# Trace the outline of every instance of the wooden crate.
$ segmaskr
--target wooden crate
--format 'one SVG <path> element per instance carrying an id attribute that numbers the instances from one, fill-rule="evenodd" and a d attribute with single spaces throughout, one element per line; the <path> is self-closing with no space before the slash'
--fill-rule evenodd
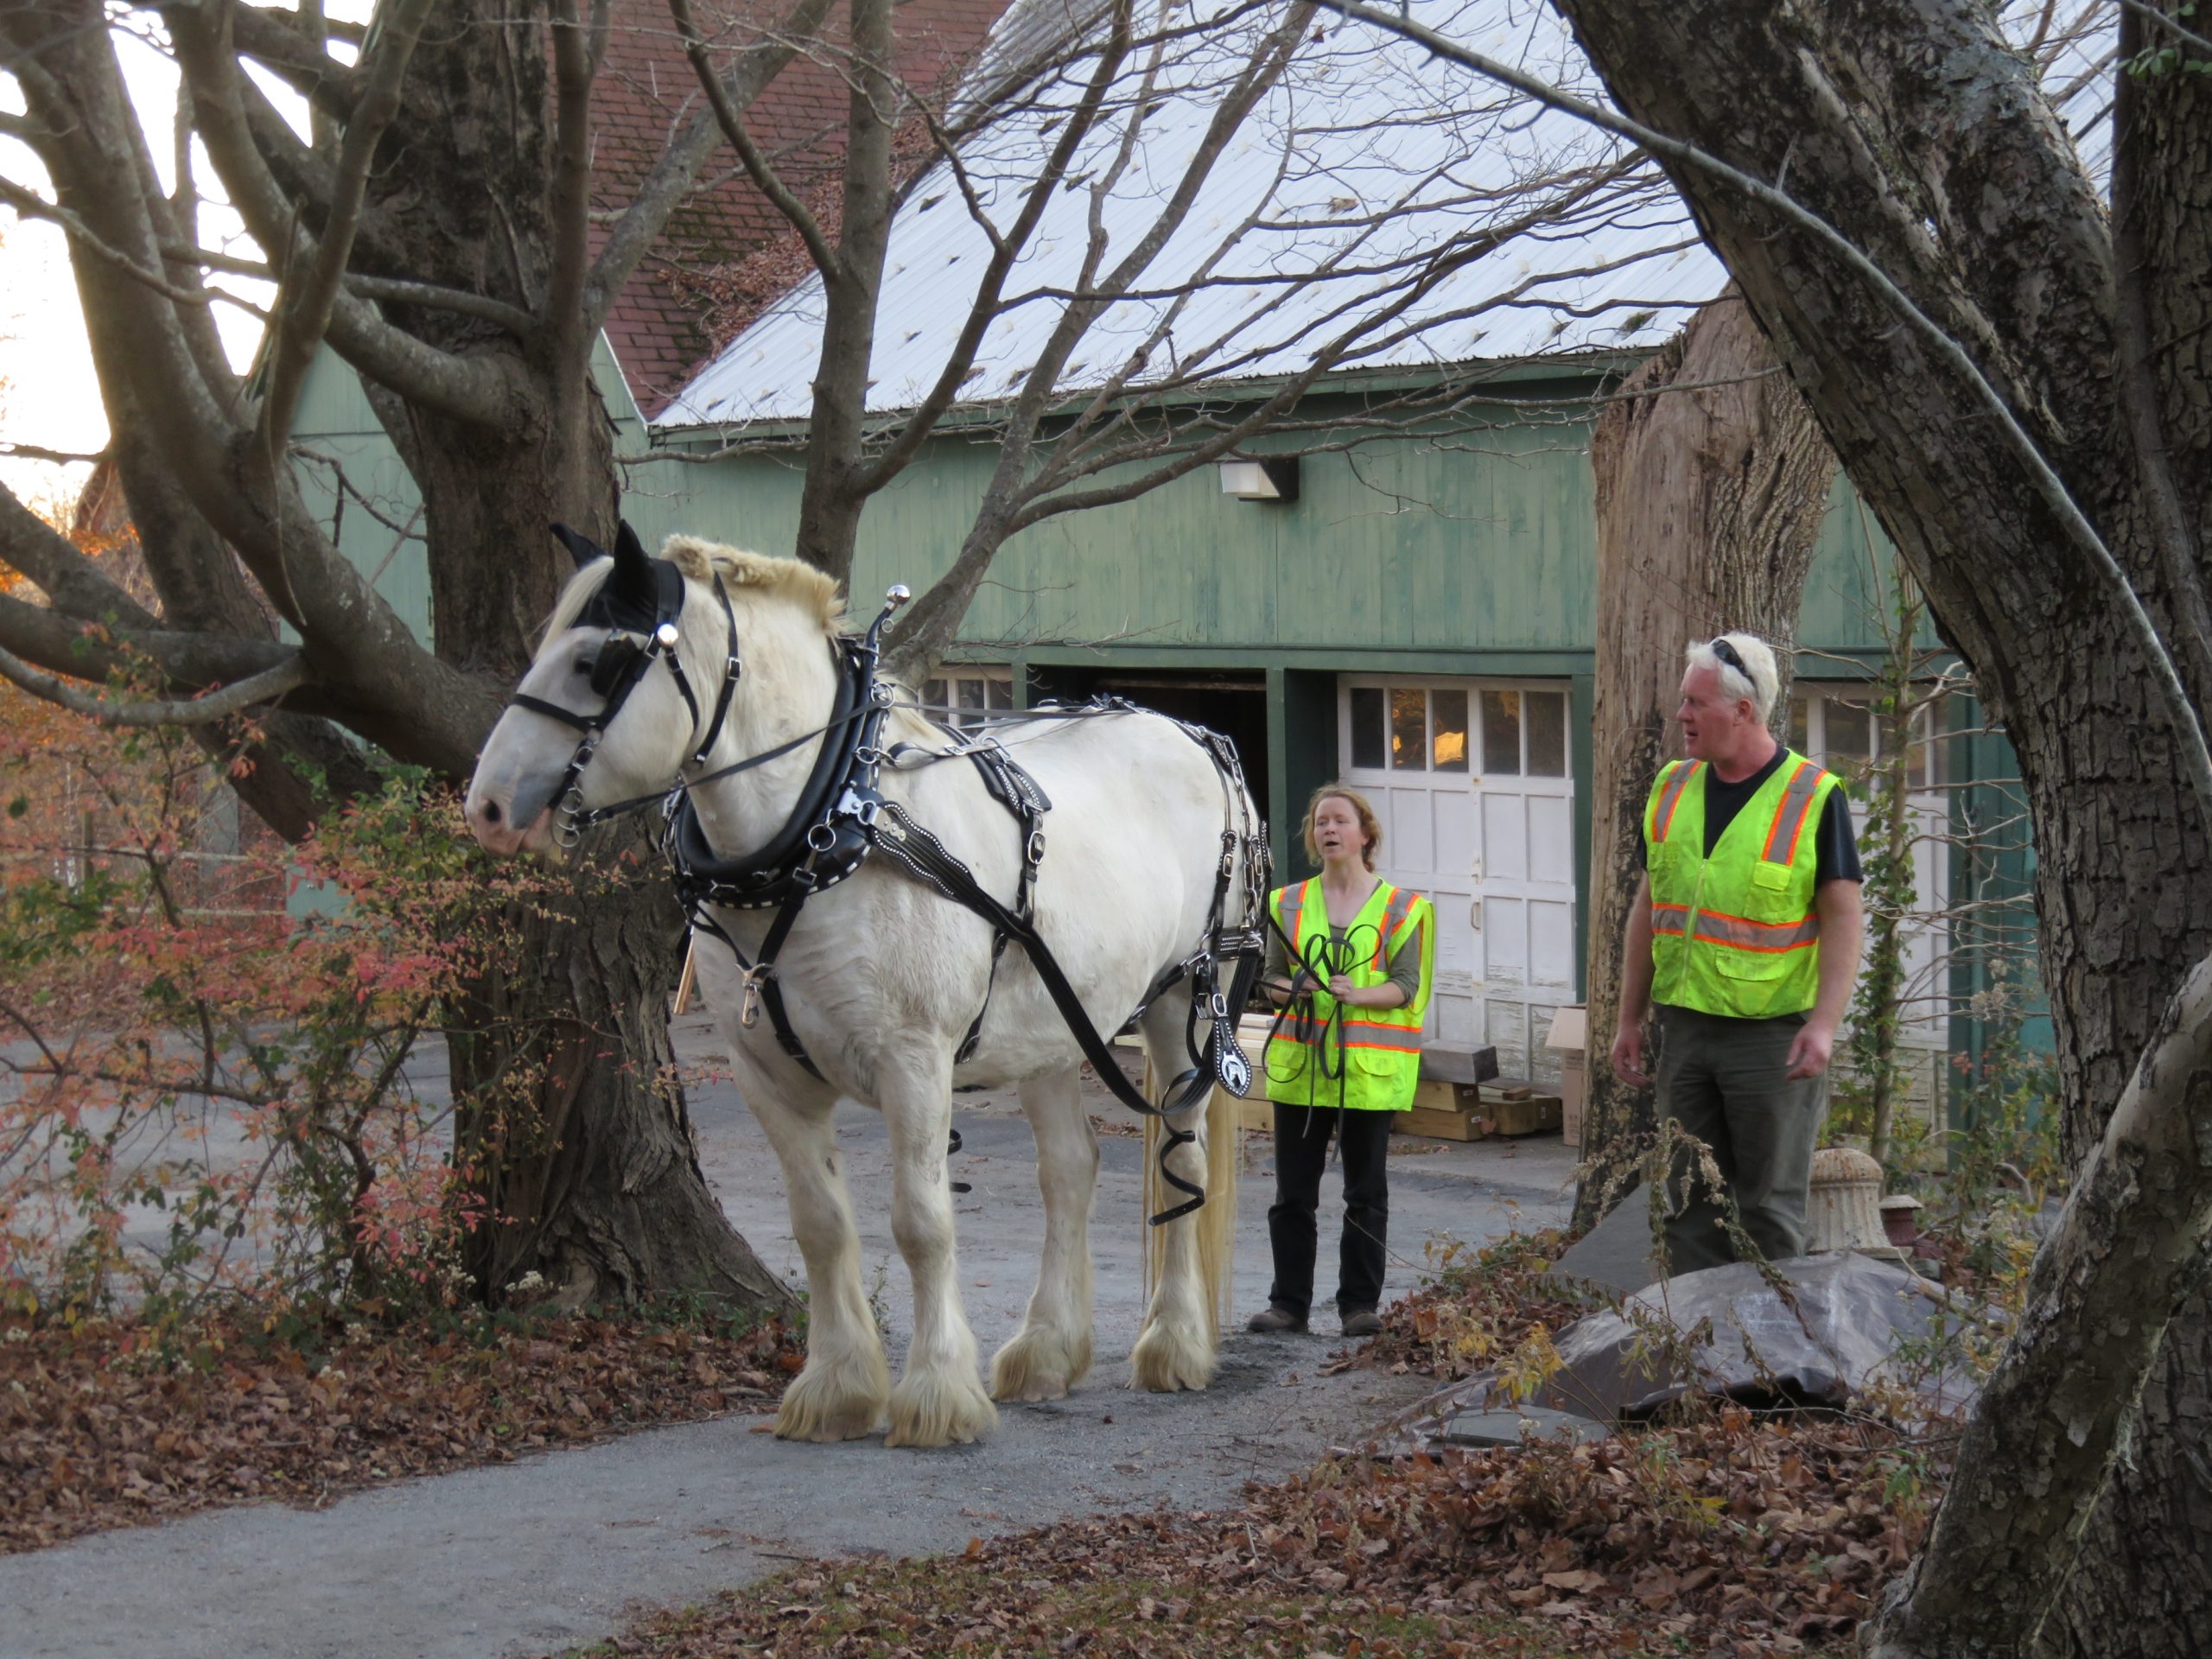
<path id="1" fill-rule="evenodd" d="M 1562 1126 L 1562 1101 L 1556 1095 L 1533 1095 L 1524 1098 L 1492 1100 L 1485 1096 L 1480 1109 L 1493 1133 L 1508 1137 L 1560 1131 Z"/>
<path id="2" fill-rule="evenodd" d="M 1413 1109 L 1395 1114 L 1393 1132 L 1462 1141 L 1479 1141 L 1485 1133 L 1485 1119 L 1476 1110 L 1457 1108 L 1441 1108 L 1416 1104 Z"/>

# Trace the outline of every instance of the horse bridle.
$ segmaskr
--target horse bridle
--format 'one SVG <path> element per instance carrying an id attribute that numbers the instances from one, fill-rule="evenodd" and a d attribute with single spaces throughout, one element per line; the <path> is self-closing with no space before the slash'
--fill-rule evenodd
<path id="1" fill-rule="evenodd" d="M 598 711 L 586 715 L 518 690 L 507 702 L 571 727 L 582 734 L 554 792 L 556 839 L 563 846 L 573 846 L 593 817 L 583 806 L 580 782 L 608 727 L 658 660 L 664 663 L 690 714 L 692 730 L 700 734 L 687 765 L 702 765 L 719 738 L 743 669 L 733 605 L 719 572 L 713 582 L 727 625 L 726 662 L 712 716 L 701 732 L 701 707 L 677 652 L 685 590 L 684 575 L 671 561 L 648 558 L 627 522 L 621 524 L 612 554 L 563 524 L 550 526 L 581 568 L 601 557 L 612 557 L 613 567 L 601 588 L 579 612 L 574 626 L 607 628 L 590 660 L 589 687 L 602 701 Z"/>

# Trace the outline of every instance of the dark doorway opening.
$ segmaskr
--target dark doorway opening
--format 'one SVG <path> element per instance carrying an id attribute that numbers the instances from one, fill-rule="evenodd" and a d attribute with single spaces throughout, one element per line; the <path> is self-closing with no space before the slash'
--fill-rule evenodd
<path id="1" fill-rule="evenodd" d="M 1223 733 L 1236 744 L 1257 810 L 1265 818 L 1270 802 L 1266 686 L 1264 672 L 1182 672 L 1054 667 L 1033 670 L 1040 696 L 1079 700 L 1100 694 L 1118 696 L 1135 704 Z"/>

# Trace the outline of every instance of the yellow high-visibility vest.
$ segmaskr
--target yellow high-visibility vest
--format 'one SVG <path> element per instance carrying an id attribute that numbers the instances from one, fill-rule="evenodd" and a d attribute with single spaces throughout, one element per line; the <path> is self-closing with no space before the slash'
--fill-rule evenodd
<path id="1" fill-rule="evenodd" d="M 1676 760 L 1662 770 L 1648 800 L 1644 819 L 1653 927 L 1654 1001 L 1731 1018 L 1764 1018 L 1802 1012 L 1817 1001 L 1820 924 L 1815 899 L 1819 818 L 1838 779 L 1795 752 L 1786 752 L 1782 763 L 1722 831 L 1709 859 L 1705 853 L 1706 763 Z"/>
<path id="2" fill-rule="evenodd" d="M 1337 1001 L 1324 985 L 1301 987 L 1301 1000 L 1286 1014 L 1265 1052 L 1267 1096 L 1286 1103 L 1396 1112 L 1410 1107 L 1419 1073 L 1419 1034 L 1433 986 L 1435 934 L 1433 906 L 1413 891 L 1379 882 L 1346 931 L 1344 948 L 1355 953 L 1344 969 L 1357 988 L 1386 983 L 1394 956 L 1417 930 L 1421 943 L 1419 988 L 1411 1001 L 1396 1008 L 1344 1007 L 1339 1032 Z M 1325 949 L 1331 930 L 1319 877 L 1272 893 L 1269 909 L 1301 960 L 1318 956 L 1316 940 Z"/>

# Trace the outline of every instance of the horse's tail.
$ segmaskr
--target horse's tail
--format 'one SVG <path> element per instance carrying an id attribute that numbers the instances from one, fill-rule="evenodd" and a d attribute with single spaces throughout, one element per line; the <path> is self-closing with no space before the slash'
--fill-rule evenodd
<path id="1" fill-rule="evenodd" d="M 1206 1285 L 1218 1328 L 1226 1328 L 1235 1319 L 1234 1260 L 1241 1157 L 1240 1101 L 1217 1086 L 1211 1091 L 1205 1114 L 1206 1168 L 1203 1178 L 1205 1201 L 1185 1220 L 1194 1228 L 1202 1282 Z M 1166 1186 L 1159 1169 L 1163 1120 L 1151 1116 L 1144 1118 L 1144 1214 L 1149 1217 L 1183 1202 L 1185 1196 Z M 1143 1230 L 1143 1281 L 1147 1301 L 1159 1276 L 1164 1229 L 1147 1224 Z"/>

